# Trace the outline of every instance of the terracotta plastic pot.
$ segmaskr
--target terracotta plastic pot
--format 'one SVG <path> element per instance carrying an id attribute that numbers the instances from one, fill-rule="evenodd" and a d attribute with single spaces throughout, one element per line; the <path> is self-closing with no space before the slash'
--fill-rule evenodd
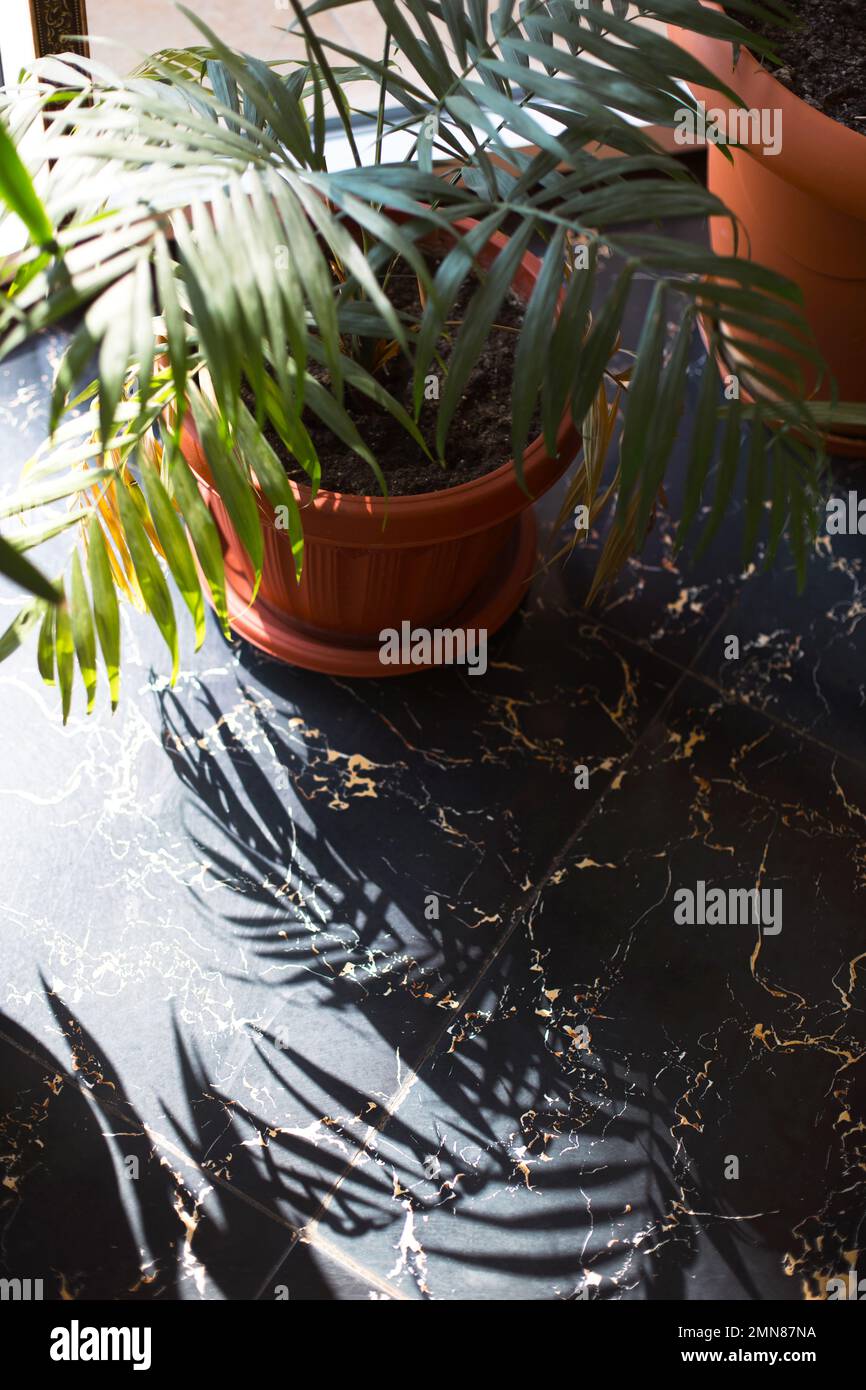
<path id="1" fill-rule="evenodd" d="M 409 496 L 358 496 L 320 490 L 312 503 L 308 486 L 291 483 L 302 509 L 305 542 L 303 575 L 297 583 L 287 531 L 275 528 L 275 511 L 261 493 L 258 498 L 264 536 L 263 574 L 258 595 L 251 606 L 253 571 L 213 482 L 194 425 L 187 414 L 181 445 L 219 530 L 224 548 L 232 628 L 262 650 L 291 663 L 330 674 L 386 676 L 418 671 L 418 665 L 381 665 L 379 658 L 379 633 L 407 621 L 414 627 L 484 628 L 489 634 L 506 621 L 522 599 L 536 562 L 536 538 L 530 498 L 520 489 L 510 460 L 480 478 L 445 490 Z M 549 458 L 540 437 L 525 452 L 525 482 L 533 500 L 552 487 L 577 454 L 581 438 L 568 418 L 559 429 L 556 458 Z M 528 299 L 541 268 L 538 258 L 525 255 L 512 288 L 521 298 Z M 478 259 L 489 266 L 507 241 L 496 233 Z M 474 225 L 468 221 L 456 224 L 460 232 Z"/>
<path id="2" fill-rule="evenodd" d="M 866 402 L 866 136 L 838 123 L 804 102 L 763 68 L 746 48 L 741 50 L 735 66 L 732 44 L 668 25 L 670 37 L 737 93 L 745 109 L 781 112 L 781 147 L 777 155 L 764 154 L 761 144 L 735 148 L 730 163 L 715 144 L 708 145 L 708 186 L 738 218 L 744 231 L 737 251 L 797 282 L 803 293 L 806 313 L 822 353 L 836 379 L 840 400 Z M 723 255 L 734 254 L 733 230 L 728 219 L 711 220 L 711 239 L 714 250 Z M 729 109 L 730 101 L 713 90 L 690 84 L 694 96 L 709 108 Z M 830 389 L 823 385 L 815 394 L 818 399 L 829 399 Z M 703 0 L 708 7 L 723 10 L 723 6 Z M 851 448 L 862 454 L 862 441 Z"/>

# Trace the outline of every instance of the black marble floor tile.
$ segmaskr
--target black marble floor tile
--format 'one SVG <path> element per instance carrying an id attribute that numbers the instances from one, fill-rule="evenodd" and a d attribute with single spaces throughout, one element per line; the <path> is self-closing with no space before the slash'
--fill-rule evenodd
<path id="1" fill-rule="evenodd" d="M 442 1298 L 797 1299 L 818 1294 L 856 1255 L 864 1209 L 864 1091 L 857 1074 L 866 1050 L 862 964 L 866 779 L 862 769 L 740 707 L 727 705 L 690 679 L 641 749 L 619 786 L 596 807 L 565 862 L 509 940 L 384 1130 L 356 1163 L 357 1174 L 379 1183 L 377 1202 L 364 1227 L 342 1234 L 326 1211 L 322 1223 L 341 1248 L 416 1296 Z M 775 936 L 748 925 L 677 925 L 674 893 L 701 880 L 712 886 L 782 889 L 782 928 Z"/>
<path id="2" fill-rule="evenodd" d="M 211 631 L 195 658 L 187 630 L 181 675 L 172 691 L 158 635 L 125 614 L 124 691 L 119 713 L 85 719 L 78 701 L 66 730 L 26 651 L 0 667 L 0 784 L 3 1096 L 0 1258 L 4 1277 L 40 1277 L 80 1298 L 793 1298 L 813 1289 L 857 1243 L 862 992 L 857 963 L 866 807 L 857 719 L 860 570 L 855 546 L 842 567 L 819 549 L 819 587 L 798 606 L 788 579 L 741 573 L 737 511 L 697 567 L 674 556 L 672 523 L 660 507 L 648 548 L 590 614 L 582 609 L 597 541 L 538 575 L 521 610 L 492 641 L 484 679 L 443 672 L 383 682 L 344 682 L 289 669 Z M 699 878 L 747 888 L 760 868 L 784 892 L 785 928 L 757 944 L 739 929 L 673 927 L 672 891 Z M 59 340 L 49 337 L 0 369 L 5 487 L 44 429 L 47 387 Z M 768 622 L 804 659 L 751 684 L 746 677 Z M 714 664 L 719 639 L 736 620 L 746 638 L 737 679 Z M 680 448 L 668 495 L 674 513 L 685 455 Z M 719 1174 L 727 1154 L 740 1157 L 738 1181 Z M 16 596 L 2 591 L 0 624 L 16 612 Z M 548 526 L 558 499 L 538 508 Z"/>
<path id="3" fill-rule="evenodd" d="M 716 682 L 725 693 L 809 732 L 816 738 L 850 757 L 866 760 L 866 536 L 858 534 L 829 534 L 823 529 L 811 553 L 804 592 L 797 596 L 793 567 L 788 559 L 754 578 L 731 609 L 715 640 L 701 655 L 697 669 Z M 829 496 L 846 500 L 851 490 L 866 498 L 864 462 L 835 462 Z M 723 639 L 728 634 L 739 638 L 739 658 L 726 658 Z"/>
<path id="4" fill-rule="evenodd" d="M 9 871 L 0 898 L 7 948 L 5 1010 L 49 1047 L 62 1029 L 55 1010 L 70 1009 L 93 1041 L 93 1088 L 112 1090 L 118 1077 L 145 1124 L 211 1177 L 232 1184 L 291 1226 L 310 1221 L 357 1147 L 354 1117 L 380 1109 L 444 1026 L 468 985 L 588 803 L 613 775 L 672 679 L 669 669 L 587 624 L 568 638 L 576 685 L 555 672 L 561 724 L 543 729 L 507 669 L 480 694 L 459 692 L 472 706 L 460 739 L 448 735 L 453 712 L 434 689 L 412 702 L 396 681 L 374 708 L 371 695 L 313 677 L 270 672 L 270 688 L 216 637 L 209 639 L 199 677 L 185 673 L 174 693 L 151 671 L 152 650 L 131 648 L 126 662 L 127 697 L 114 720 L 103 711 L 90 723 L 77 713 L 62 730 L 21 653 L 0 672 L 0 698 L 20 733 L 0 776 Z M 533 619 L 513 630 L 511 656 L 532 650 Z M 583 758 L 591 769 L 591 791 L 575 792 L 571 768 Z M 439 920 L 424 917 L 430 894 L 439 905 Z M 547 799 L 552 809 L 532 822 L 533 809 Z"/>

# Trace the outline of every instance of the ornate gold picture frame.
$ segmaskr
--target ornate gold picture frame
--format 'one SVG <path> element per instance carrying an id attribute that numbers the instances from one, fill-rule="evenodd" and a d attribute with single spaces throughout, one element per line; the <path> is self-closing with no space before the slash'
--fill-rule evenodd
<path id="1" fill-rule="evenodd" d="M 67 51 L 88 52 L 87 41 L 71 41 L 70 35 L 87 35 L 86 0 L 30 0 L 30 6 L 34 40 L 37 57 L 47 53 Z"/>

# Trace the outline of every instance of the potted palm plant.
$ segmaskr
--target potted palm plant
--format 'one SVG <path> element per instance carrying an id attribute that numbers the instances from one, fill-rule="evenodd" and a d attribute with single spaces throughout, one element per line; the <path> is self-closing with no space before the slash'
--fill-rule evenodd
<path id="1" fill-rule="evenodd" d="M 713 363 L 702 369 L 682 527 L 704 514 L 717 476 L 705 536 L 724 513 L 740 468 L 742 424 L 752 419 L 744 544 L 752 550 L 767 516 L 770 555 L 787 529 L 801 570 L 816 511 L 820 456 L 802 396 L 803 366 L 813 353 L 792 286 L 777 274 L 672 237 L 668 219 L 725 216 L 724 206 L 663 151 L 635 119 L 673 126 L 684 101 L 681 81 L 709 82 L 709 71 L 616 0 L 612 4 L 376 2 L 386 39 L 374 52 L 352 51 L 317 34 L 317 16 L 346 0 L 291 1 L 305 56 L 275 65 L 227 49 L 200 19 L 201 47 L 157 54 L 127 79 L 71 54 L 40 61 L 4 103 L 2 190 L 31 233 L 2 307 L 2 352 L 59 320 L 73 325 L 53 391 L 50 436 L 1 510 L 0 567 L 31 592 L 0 645 L 4 657 L 34 629 L 40 673 L 59 685 L 65 717 L 78 666 L 92 706 L 100 657 L 117 701 L 121 594 L 154 618 L 178 667 L 178 631 L 168 574 L 203 638 L 205 595 L 221 621 L 276 655 L 327 672 L 394 674 L 378 661 L 378 634 L 399 623 L 498 626 L 517 605 L 536 557 L 530 503 L 571 466 L 562 509 L 577 543 L 608 515 L 594 591 L 642 544 L 680 424 L 693 334 L 699 317 L 720 352 L 744 328 L 774 342 L 762 365 L 777 385 L 771 405 L 721 399 Z M 636 279 L 652 281 L 638 342 L 622 342 L 623 311 Z M 61 531 L 77 542 L 62 574 L 48 578 L 32 559 Z M 659 22 L 682 14 L 681 0 L 657 0 L 640 13 Z M 348 167 L 329 159 L 328 114 L 348 152 Z M 369 150 L 359 149 L 357 113 L 366 101 L 373 124 Z M 609 257 L 618 270 L 597 304 L 598 266 Z M 692 22 L 711 29 L 715 17 L 696 6 Z M 612 473 L 604 467 L 615 434 L 619 443 Z"/>
<path id="2" fill-rule="evenodd" d="M 806 313 L 833 381 L 808 380 L 820 399 L 830 400 L 834 385 L 842 402 L 823 416 L 836 422 L 831 441 L 835 452 L 863 455 L 866 414 L 866 56 L 866 25 L 861 6 L 851 0 L 791 0 L 744 16 L 749 31 L 744 40 L 734 19 L 737 6 L 694 0 L 716 15 L 717 30 L 670 26 L 670 35 L 714 74 L 712 84 L 691 84 L 693 95 L 709 109 L 720 109 L 719 91 L 733 84 L 741 99 L 740 110 L 772 116 L 778 129 L 769 151 L 757 128 L 723 144 L 711 140 L 708 150 L 708 185 L 738 219 L 744 252 L 795 281 L 802 291 Z M 712 244 L 722 256 L 733 251 L 733 225 L 729 219 L 712 223 Z"/>

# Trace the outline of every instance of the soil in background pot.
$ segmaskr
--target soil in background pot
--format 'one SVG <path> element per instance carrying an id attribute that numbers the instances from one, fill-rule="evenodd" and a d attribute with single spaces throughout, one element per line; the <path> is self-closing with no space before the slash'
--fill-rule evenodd
<path id="1" fill-rule="evenodd" d="M 525 305 L 512 293 L 501 305 L 486 344 L 477 361 L 451 423 L 445 447 L 446 467 L 430 461 L 394 417 L 364 394 L 347 386 L 343 405 L 381 466 L 391 495 L 409 495 L 439 491 L 470 481 L 498 468 L 512 457 L 511 432 L 511 392 L 518 333 L 524 321 Z M 322 465 L 322 489 L 357 495 L 381 495 L 373 471 L 307 408 L 302 419 L 312 438 Z M 377 380 L 412 414 L 412 370 L 399 350 L 376 371 Z M 389 297 L 396 308 L 416 317 L 421 314 L 415 275 L 399 269 L 388 284 Z M 446 366 L 477 282 L 471 279 L 463 287 L 449 316 L 451 338 L 440 341 L 437 350 Z M 274 430 L 268 426 L 266 436 L 294 481 L 309 483 L 308 475 L 299 467 Z M 433 453 L 439 402 L 425 399 L 418 424 L 421 433 Z M 440 395 L 444 385 L 444 371 L 434 358 L 429 371 L 438 378 Z M 310 371 L 327 385 L 327 373 L 311 364 Z M 530 441 L 541 431 L 538 414 L 529 432 Z M 245 386 L 242 392 L 247 405 L 254 409 L 253 393 Z"/>
<path id="2" fill-rule="evenodd" d="M 744 26 L 770 40 L 781 61 L 781 68 L 768 67 L 773 76 L 809 104 L 840 123 L 866 135 L 866 0 L 784 0 L 799 19 L 799 27 L 791 30 L 769 27 L 755 18 L 748 18 L 735 11 L 730 11 Z"/>

